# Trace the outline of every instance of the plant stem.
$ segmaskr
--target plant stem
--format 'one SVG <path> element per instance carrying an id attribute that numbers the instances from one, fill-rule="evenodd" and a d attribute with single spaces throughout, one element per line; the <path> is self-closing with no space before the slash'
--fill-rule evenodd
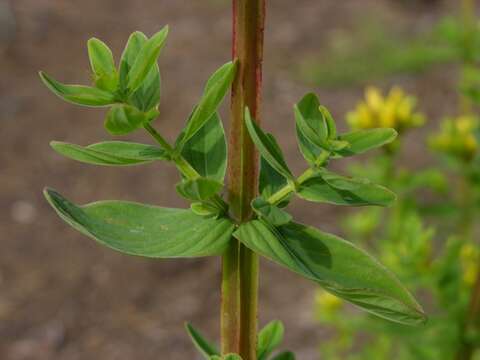
<path id="1" fill-rule="evenodd" d="M 233 43 L 232 52 L 233 58 L 239 60 L 239 68 L 232 87 L 231 115 L 232 119 L 229 146 L 228 188 L 231 216 L 239 223 L 247 221 L 252 217 L 250 202 L 256 195 L 258 174 L 257 155 L 244 123 L 244 109 L 248 107 L 254 119 L 259 122 L 259 114 L 262 76 L 263 40 L 265 13 L 265 0 L 233 0 Z M 258 256 L 236 240 L 232 239 L 230 247 L 223 257 L 222 298 L 221 321 L 222 353 L 237 353 L 245 360 L 256 360 L 258 281 Z"/>
<path id="2" fill-rule="evenodd" d="M 270 204 L 275 205 L 279 204 L 293 192 L 296 191 L 296 186 L 303 184 L 305 182 L 314 176 L 315 176 L 316 172 L 315 168 L 309 168 L 301 174 L 296 180 L 295 183 L 289 182 L 283 187 L 269 197 L 267 200 Z M 325 165 L 331 155 L 330 152 L 322 152 L 321 154 L 315 162 L 315 167 L 319 168 Z"/>
<path id="3" fill-rule="evenodd" d="M 471 292 L 469 306 L 465 315 L 462 333 L 461 343 L 456 357 L 457 360 L 468 360 L 472 359 L 475 349 L 475 345 L 469 337 L 469 333 L 474 333 L 480 329 L 480 263 L 477 268 L 476 280 Z M 459 232 L 462 236 L 464 242 L 472 242 L 475 211 L 474 194 L 471 193 L 475 185 L 469 178 L 469 169 L 467 165 L 463 170 L 462 186 L 460 188 L 459 208 L 463 211 L 459 225 Z"/>

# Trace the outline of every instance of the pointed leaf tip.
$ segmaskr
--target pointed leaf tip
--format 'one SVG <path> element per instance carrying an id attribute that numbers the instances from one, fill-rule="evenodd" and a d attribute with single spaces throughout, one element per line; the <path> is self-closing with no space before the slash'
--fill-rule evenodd
<path id="1" fill-rule="evenodd" d="M 66 85 L 57 81 L 42 71 L 40 71 L 39 75 L 44 85 L 56 95 L 66 101 L 78 105 L 96 107 L 101 107 L 114 104 L 116 100 L 114 94 L 97 88 L 80 85 Z"/>
<path id="2" fill-rule="evenodd" d="M 234 227 L 230 220 L 223 218 L 216 219 L 200 217 L 189 210 L 166 208 L 125 201 L 101 201 L 81 206 L 77 206 L 52 189 L 46 188 L 44 193 L 47 200 L 57 213 L 64 221 L 83 234 L 112 249 L 126 254 L 154 258 L 179 258 L 209 256 L 222 254 L 229 243 Z"/>
<path id="3" fill-rule="evenodd" d="M 240 226 L 233 235 L 252 250 L 286 267 L 292 271 L 316 282 L 330 292 L 356 305 L 366 311 L 392 321 L 408 325 L 420 325 L 426 321 L 426 316 L 421 307 L 395 276 L 376 260 L 353 244 L 333 235 L 322 232 L 314 228 L 293 222 L 280 227 L 271 227 L 261 221 L 253 220 Z"/>
<path id="4" fill-rule="evenodd" d="M 212 344 L 204 338 L 198 330 L 193 327 L 194 326 L 187 322 L 185 324 L 185 328 L 187 332 L 198 351 L 202 354 L 205 359 L 210 359 L 211 356 L 220 356 L 219 350 L 217 350 L 216 346 Z"/>

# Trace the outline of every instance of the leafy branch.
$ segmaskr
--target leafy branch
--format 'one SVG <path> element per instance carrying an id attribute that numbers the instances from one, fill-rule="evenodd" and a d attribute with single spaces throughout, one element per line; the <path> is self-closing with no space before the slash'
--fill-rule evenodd
<path id="1" fill-rule="evenodd" d="M 129 38 L 118 67 L 108 46 L 96 38 L 88 41 L 88 49 L 94 82 L 93 86 L 63 84 L 42 72 L 40 76 L 47 87 L 63 100 L 79 105 L 109 108 L 104 126 L 111 135 L 124 135 L 143 128 L 159 145 L 150 145 L 120 141 L 107 141 L 84 146 L 55 141 L 50 144 L 59 154 L 84 163 L 107 166 L 127 166 L 159 161 L 171 162 L 180 172 L 180 181 L 176 186 L 177 194 L 191 202 L 190 209 L 174 209 L 123 201 L 102 201 L 80 206 L 74 204 L 52 189 L 45 189 L 45 196 L 60 217 L 77 230 L 104 245 L 123 253 L 145 257 L 170 258 L 224 255 L 233 242 L 238 242 L 254 256 L 261 255 L 322 286 L 330 292 L 378 316 L 401 323 L 415 325 L 425 321 L 423 310 L 410 294 L 390 272 L 369 255 L 349 242 L 311 227 L 294 222 L 292 216 L 284 209 L 293 195 L 309 201 L 352 206 L 389 206 L 395 199 L 395 195 L 387 189 L 366 179 L 346 177 L 326 169 L 332 160 L 356 155 L 389 143 L 396 138 L 394 129 L 374 129 L 338 134 L 334 119 L 313 94 L 307 94 L 294 108 L 299 147 L 308 164 L 308 169 L 296 178 L 291 171 L 274 136 L 264 132 L 253 120 L 248 109 L 242 107 L 246 132 L 261 154 L 258 196 L 250 203 L 253 218 L 239 224 L 231 213 L 230 205 L 222 197 L 227 161 L 227 148 L 224 130 L 218 109 L 237 75 L 238 61 L 229 62 L 222 66 L 208 79 L 202 94 L 173 146 L 151 125 L 160 114 L 160 72 L 156 61 L 165 44 L 168 31 L 166 27 L 149 38 L 140 32 L 134 32 Z M 274 322 L 259 333 L 257 360 L 267 360 L 280 341 L 284 330 L 280 322 Z M 207 359 L 239 359 L 239 355 L 221 355 L 188 324 L 187 329 L 197 347 Z M 284 360 L 294 359 L 293 353 L 283 352 L 270 359 Z"/>

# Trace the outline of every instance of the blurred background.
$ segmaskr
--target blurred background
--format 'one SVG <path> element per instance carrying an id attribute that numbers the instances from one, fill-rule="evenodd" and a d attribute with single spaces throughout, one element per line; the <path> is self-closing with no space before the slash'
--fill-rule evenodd
<path id="1" fill-rule="evenodd" d="M 216 259 L 154 261 L 124 256 L 98 246 L 60 221 L 42 197 L 42 187 L 49 185 L 79 204 L 104 199 L 132 200 L 174 207 L 188 206 L 171 190 L 178 180 L 176 170 L 162 163 L 121 169 L 94 167 L 64 159 L 49 148 L 49 141 L 56 140 L 84 145 L 110 138 L 102 126 L 103 118 L 98 110 L 87 110 L 64 103 L 42 86 L 37 71 L 43 69 L 65 83 L 86 83 L 89 79 L 89 65 L 85 43 L 92 35 L 106 41 L 118 58 L 129 34 L 136 29 L 151 34 L 169 23 L 172 32 L 160 61 L 162 76 L 161 120 L 155 125 L 168 138 L 173 140 L 202 91 L 204 82 L 219 65 L 230 59 L 230 2 L 223 0 L 184 1 L 120 0 L 0 0 L 0 359 L 13 360 L 40 359 L 197 359 L 195 351 L 184 331 L 183 322 L 189 320 L 213 338 L 218 338 L 220 261 Z M 445 115 L 456 116 L 459 103 L 457 88 L 459 76 L 456 53 L 440 41 L 436 29 L 446 16 L 455 16 L 460 12 L 457 0 L 441 0 L 276 0 L 269 1 L 265 49 L 263 124 L 277 136 L 293 169 L 298 173 L 306 166 L 296 145 L 292 107 L 307 91 L 316 91 L 344 130 L 348 129 L 346 115 L 363 98 L 365 86 L 373 84 L 385 93 L 395 84 L 419 100 L 417 108 L 426 118 L 425 126 L 405 134 L 397 165 L 414 171 L 427 167 L 434 161 L 425 139 Z M 260 293 L 260 324 L 278 317 L 287 327 L 285 346 L 296 352 L 298 359 L 329 359 L 318 351 L 321 343 L 333 330 L 319 323 L 315 314 L 315 285 L 267 261 L 262 261 Z M 321 206 L 294 201 L 291 210 L 295 218 L 327 231 L 346 234 L 340 220 L 356 211 L 327 205 Z M 135 133 L 130 140 L 149 141 L 144 134 Z M 340 168 L 348 169 L 348 161 L 339 163 Z M 429 191 L 418 196 L 429 198 Z"/>

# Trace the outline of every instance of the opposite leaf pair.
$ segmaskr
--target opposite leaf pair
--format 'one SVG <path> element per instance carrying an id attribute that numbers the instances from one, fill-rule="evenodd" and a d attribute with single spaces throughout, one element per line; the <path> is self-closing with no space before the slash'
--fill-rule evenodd
<path id="1" fill-rule="evenodd" d="M 158 115 L 158 107 L 160 100 L 160 74 L 157 62 L 158 57 L 165 44 L 168 33 L 168 27 L 166 27 L 148 39 L 142 32 L 136 32 L 131 35 L 123 53 L 117 70 L 111 50 L 100 40 L 93 38 L 88 41 L 88 51 L 93 74 L 94 86 L 66 85 L 60 83 L 41 71 L 40 76 L 47 87 L 64 100 L 80 105 L 97 107 L 110 106 L 105 122 L 106 129 L 113 135 L 122 135 L 130 133 L 148 123 Z"/>
<path id="2" fill-rule="evenodd" d="M 419 324 L 425 319 L 422 309 L 392 274 L 374 259 L 351 243 L 337 237 L 295 222 L 283 208 L 293 195 L 315 202 L 360 206 L 367 205 L 387 206 L 396 198 L 392 192 L 365 179 L 354 179 L 336 174 L 326 169 L 329 160 L 364 152 L 392 141 L 397 133 L 390 129 L 376 129 L 339 135 L 332 117 L 313 94 L 307 95 L 295 108 L 299 146 L 310 167 L 298 178 L 291 172 L 274 137 L 264 132 L 251 118 L 247 108 L 245 112 L 245 124 L 262 157 L 259 186 L 260 197 L 251 202 L 257 218 L 238 226 L 228 215 L 228 205 L 221 197 L 226 166 L 227 152 L 224 130 L 217 111 L 233 80 L 237 66 L 236 62 L 230 62 L 221 67 L 208 80 L 202 97 L 194 108 L 186 125 L 172 147 L 148 122 L 140 125 L 158 142 L 158 146 L 112 141 L 82 147 L 77 145 L 54 142 L 51 146 L 63 155 L 84 162 L 103 165 L 133 165 L 158 160 L 166 160 L 174 164 L 181 174 L 181 182 L 176 186 L 180 195 L 192 202 L 190 209 L 173 209 L 122 201 L 105 201 L 79 206 L 72 203 L 53 190 L 45 190 L 46 198 L 62 219 L 84 234 L 115 250 L 134 255 L 159 258 L 171 258 L 222 255 L 230 242 L 238 240 L 254 251 L 323 286 L 331 292 L 378 316 L 406 324 Z M 141 56 L 158 56 L 155 45 L 160 37 L 154 34 L 155 41 L 138 44 L 134 32 L 126 49 L 138 49 L 125 51 L 134 62 L 127 61 L 122 84 L 122 65 L 117 89 L 113 94 L 124 101 L 139 101 L 129 99 L 136 93 L 139 79 L 136 63 Z M 98 78 L 96 91 L 111 81 L 105 76 L 103 82 L 98 82 L 107 71 L 99 71 L 100 65 L 94 67 Z M 47 85 L 56 93 L 68 101 L 73 101 L 66 91 L 60 92 L 47 81 Z M 148 100 L 146 93 L 141 93 L 139 99 Z M 99 57 L 98 63 L 104 64 L 104 59 Z"/>
<path id="3" fill-rule="evenodd" d="M 295 360 L 294 354 L 288 351 L 282 352 L 272 357 L 270 357 L 283 340 L 284 328 L 283 324 L 277 320 L 269 323 L 259 332 L 257 346 L 257 360 Z M 241 360 L 240 356 L 233 354 L 226 355 L 222 357 L 216 347 L 206 340 L 204 338 L 192 325 L 187 323 L 186 325 L 186 329 L 195 346 L 205 359 L 216 360 Z"/>

